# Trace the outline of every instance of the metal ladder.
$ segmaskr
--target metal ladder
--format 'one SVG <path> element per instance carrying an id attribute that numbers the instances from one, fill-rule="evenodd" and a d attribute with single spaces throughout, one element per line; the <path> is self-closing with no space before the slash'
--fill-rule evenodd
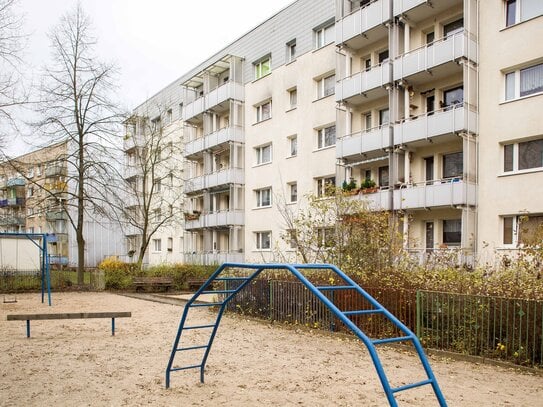
<path id="1" fill-rule="evenodd" d="M 390 406 L 398 406 L 394 395 L 400 392 L 421 386 L 430 385 L 441 407 L 447 406 L 446 402 L 418 338 L 414 333 L 344 273 L 335 266 L 327 264 L 261 264 L 225 263 L 219 267 L 186 304 L 173 345 L 166 371 L 166 388 L 170 387 L 170 372 L 191 369 L 200 369 L 200 381 L 204 383 L 204 368 L 219 325 L 223 314 L 229 301 L 264 270 L 288 270 L 330 310 L 332 314 L 344 323 L 367 347 Z M 427 376 L 425 380 L 396 387 L 391 387 L 376 350 L 377 345 L 398 342 L 412 342 Z M 378 314 L 382 315 L 401 331 L 403 336 L 380 339 L 371 339 L 352 322 L 349 316 L 354 315 L 367 315 Z M 342 311 L 323 293 L 332 292 L 339 290 L 353 290 L 362 296 L 372 307 L 371 309 Z M 197 307 L 220 307 L 214 324 L 185 326 L 189 311 Z M 311 283 L 301 271 L 310 269 L 331 270 L 343 281 L 344 285 L 316 286 Z M 200 345 L 183 347 L 179 346 L 183 331 L 196 329 L 211 330 L 207 343 Z M 201 364 L 173 367 L 176 353 L 197 349 L 205 349 Z M 256 270 L 247 277 L 231 277 L 221 276 L 224 271 L 231 268 Z M 207 289 L 215 281 L 232 282 L 240 282 L 236 288 L 212 291 Z M 222 301 L 214 303 L 196 303 L 197 298 L 203 294 L 224 294 Z"/>

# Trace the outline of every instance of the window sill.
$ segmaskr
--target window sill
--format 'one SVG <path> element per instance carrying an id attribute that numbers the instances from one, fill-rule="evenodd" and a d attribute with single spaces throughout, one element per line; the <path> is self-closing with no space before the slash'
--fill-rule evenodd
<path id="1" fill-rule="evenodd" d="M 297 109 L 297 106 L 293 106 L 295 107 L 292 107 L 285 111 L 287 113 L 293 111 Z"/>
<path id="2" fill-rule="evenodd" d="M 293 60 L 287 62 L 285 65 L 286 66 L 288 66 L 296 62 L 297 60 L 297 58 L 296 58 L 292 59 Z"/>
<path id="3" fill-rule="evenodd" d="M 509 100 L 505 100 L 499 103 L 501 105 L 509 104 L 510 103 L 535 97 L 543 95 L 543 92 L 538 92 L 536 93 L 520 97 L 514 98 Z"/>
<path id="4" fill-rule="evenodd" d="M 296 155 L 292 155 L 285 157 L 285 159 L 289 159 L 296 158 L 297 157 L 297 153 Z"/>
<path id="5" fill-rule="evenodd" d="M 291 202 L 286 202 L 286 205 L 293 205 L 297 204 L 298 201 L 289 201 Z"/>
<path id="6" fill-rule="evenodd" d="M 513 28 L 538 18 L 541 17 L 542 17 L 542 15 L 538 15 L 526 20 L 520 21 L 516 23 L 509 26 L 503 27 L 505 28 L 500 29 L 500 32 L 506 31 Z"/>
<path id="7" fill-rule="evenodd" d="M 326 44 L 318 48 L 313 49 L 312 52 L 315 53 L 328 47 L 335 44 L 335 42 L 330 42 L 332 43 Z"/>
<path id="8" fill-rule="evenodd" d="M 272 163 L 272 161 L 267 162 L 253 165 L 252 169 L 253 168 L 256 168 L 265 166 L 273 164 Z"/>
<path id="9" fill-rule="evenodd" d="M 272 252 L 272 250 L 270 249 L 255 249 L 251 252 L 257 253 L 262 252 Z"/>
<path id="10" fill-rule="evenodd" d="M 272 208 L 272 205 L 268 205 L 266 206 L 261 206 L 253 207 L 252 210 L 259 210 Z"/>
<path id="11" fill-rule="evenodd" d="M 537 168 L 522 170 L 513 171 L 499 174 L 497 178 L 507 177 L 517 175 L 527 174 L 534 173 L 538 173 L 543 172 L 543 167 L 539 167 Z"/>
<path id="12" fill-rule="evenodd" d="M 269 118 L 258 121 L 252 124 L 253 126 L 269 121 L 273 118 L 271 117 L 269 117 Z"/>
<path id="13" fill-rule="evenodd" d="M 318 148 L 314 150 L 313 149 L 313 153 L 314 153 L 322 151 L 331 149 L 336 147 L 335 143 L 334 145 L 326 146 L 327 147 Z"/>
<path id="14" fill-rule="evenodd" d="M 313 100 L 312 103 L 315 103 L 328 98 L 335 95 L 335 92 L 328 95 L 324 96 L 323 96 L 319 98 Z"/>
<path id="15" fill-rule="evenodd" d="M 254 83 L 259 81 L 265 78 L 266 78 L 271 75 L 272 72 L 270 71 L 268 74 L 264 75 L 259 78 L 255 78 L 251 83 Z"/>

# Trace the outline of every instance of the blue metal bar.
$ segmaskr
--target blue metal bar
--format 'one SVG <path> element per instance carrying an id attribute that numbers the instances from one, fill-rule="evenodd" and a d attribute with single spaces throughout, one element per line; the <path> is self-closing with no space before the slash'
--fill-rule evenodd
<path id="1" fill-rule="evenodd" d="M 187 327 L 183 327 L 183 330 L 199 329 L 206 328 L 211 328 L 215 326 L 214 324 L 212 324 L 208 325 L 192 326 Z"/>
<path id="2" fill-rule="evenodd" d="M 222 303 L 195 303 L 191 304 L 191 307 L 208 307 L 217 306 L 221 306 L 224 304 Z"/>
<path id="3" fill-rule="evenodd" d="M 203 294 L 226 294 L 235 292 L 235 290 L 217 290 L 215 291 L 205 291 L 201 293 Z"/>
<path id="4" fill-rule="evenodd" d="M 112 336 L 116 335 L 115 334 L 115 318 L 112 318 L 111 326 L 112 328 Z"/>
<path id="5" fill-rule="evenodd" d="M 400 342 L 404 341 L 411 340 L 414 338 L 410 336 L 404 336 L 406 337 L 402 337 L 390 338 L 380 339 L 374 340 L 372 341 L 374 345 L 387 343 Z"/>
<path id="6" fill-rule="evenodd" d="M 238 280 L 238 281 L 242 280 L 244 281 L 249 279 L 246 277 L 218 277 L 220 278 L 216 278 L 215 281 L 233 281 Z"/>
<path id="7" fill-rule="evenodd" d="M 192 350 L 206 348 L 209 346 L 207 345 L 197 345 L 199 346 L 194 346 L 182 348 L 177 348 L 176 351 L 181 351 Z"/>
<path id="8" fill-rule="evenodd" d="M 345 311 L 341 312 L 345 315 L 356 315 L 369 314 L 382 313 L 382 310 L 378 309 L 379 310 L 361 310 Z"/>
<path id="9" fill-rule="evenodd" d="M 189 366 L 176 368 L 173 368 L 169 371 L 178 371 L 190 369 L 195 368 L 199 368 L 202 366 L 200 365 L 193 365 Z"/>
<path id="10" fill-rule="evenodd" d="M 340 290 L 355 289 L 355 287 L 353 286 L 316 286 L 315 288 L 321 291 L 331 291 Z"/>
<path id="11" fill-rule="evenodd" d="M 30 336 L 30 320 L 26 320 L 26 324 L 27 338 L 31 337 Z"/>
<path id="12" fill-rule="evenodd" d="M 416 383 L 409 384 L 395 388 L 392 389 L 393 394 L 394 393 L 418 387 L 429 384 L 432 384 L 432 380 L 431 379 L 427 379 Z"/>

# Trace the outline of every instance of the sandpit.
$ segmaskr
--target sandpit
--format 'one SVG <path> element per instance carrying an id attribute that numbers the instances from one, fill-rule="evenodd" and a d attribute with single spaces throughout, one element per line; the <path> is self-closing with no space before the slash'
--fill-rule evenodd
<path id="1" fill-rule="evenodd" d="M 228 315 L 224 317 L 208 360 L 205 384 L 200 384 L 198 369 L 172 373 L 171 389 L 164 388 L 164 372 L 183 306 L 152 302 L 106 293 L 54 293 L 52 308 L 40 303 L 39 294 L 17 295 L 17 303 L 1 304 L 0 327 L 0 405 L 5 406 L 57 405 L 62 406 L 141 406 L 145 405 L 220 406 L 296 405 L 315 406 L 384 406 L 388 405 L 368 354 L 360 342 L 346 337 L 302 329 L 294 329 Z M 500 367 L 448 360 L 431 356 L 430 362 L 450 406 L 537 406 L 543 399 L 543 377 Z M 32 322 L 32 338 L 26 338 L 24 321 L 6 321 L 6 315 L 12 313 L 51 312 L 82 312 L 86 311 L 132 311 L 132 317 L 119 319 L 116 325 L 116 335 L 111 337 L 110 320 L 100 319 Z M 392 385 L 401 385 L 424 378 L 417 358 L 408 352 L 382 347 L 380 353 Z M 437 405 L 429 385 L 398 394 L 399 405 L 428 406 Z M 194 322 L 209 322 L 212 316 L 208 310 L 197 309 Z M 197 341 L 204 338 L 197 335 L 191 339 Z"/>

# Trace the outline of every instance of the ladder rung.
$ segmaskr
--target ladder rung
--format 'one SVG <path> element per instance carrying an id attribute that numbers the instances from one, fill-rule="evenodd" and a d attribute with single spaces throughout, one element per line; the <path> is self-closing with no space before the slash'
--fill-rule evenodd
<path id="1" fill-rule="evenodd" d="M 195 368 L 200 368 L 203 366 L 201 365 L 193 365 L 191 366 L 182 367 L 176 368 L 172 368 L 171 367 L 170 372 L 184 370 Z"/>
<path id="2" fill-rule="evenodd" d="M 384 312 L 380 309 L 374 309 L 372 310 L 362 310 L 348 311 L 344 311 L 343 314 L 346 315 L 352 315 L 369 314 L 380 313 Z"/>
<path id="3" fill-rule="evenodd" d="M 219 278 L 215 278 L 214 281 L 237 281 L 235 280 L 241 281 L 245 281 L 250 279 L 246 277 L 217 277 Z"/>
<path id="4" fill-rule="evenodd" d="M 431 379 L 427 379 L 416 383 L 409 384 L 392 389 L 390 390 L 394 393 L 402 391 L 421 386 L 433 383 Z"/>
<path id="5" fill-rule="evenodd" d="M 220 306 L 224 304 L 221 302 L 217 303 L 194 303 L 189 306 L 192 307 L 205 307 Z"/>
<path id="6" fill-rule="evenodd" d="M 192 326 L 186 327 L 181 328 L 184 330 L 198 329 L 207 328 L 212 328 L 216 326 L 217 325 L 211 324 L 209 325 Z"/>
<path id="7" fill-rule="evenodd" d="M 236 291 L 237 290 L 217 290 L 213 291 L 204 291 L 201 293 L 199 294 L 223 294 L 232 293 Z"/>
<path id="8" fill-rule="evenodd" d="M 209 346 L 207 345 L 197 345 L 199 346 L 194 346 L 182 348 L 177 348 L 176 351 L 182 351 L 198 349 L 206 348 Z"/>
<path id="9" fill-rule="evenodd" d="M 401 337 L 389 338 L 373 340 L 372 343 L 375 344 L 379 344 L 388 343 L 405 341 L 414 339 L 410 336 L 404 336 L 406 337 Z"/>
<path id="10" fill-rule="evenodd" d="M 355 289 L 355 286 L 349 285 L 345 286 L 319 286 L 315 287 L 319 290 L 324 291 L 345 290 L 350 289 Z"/>

